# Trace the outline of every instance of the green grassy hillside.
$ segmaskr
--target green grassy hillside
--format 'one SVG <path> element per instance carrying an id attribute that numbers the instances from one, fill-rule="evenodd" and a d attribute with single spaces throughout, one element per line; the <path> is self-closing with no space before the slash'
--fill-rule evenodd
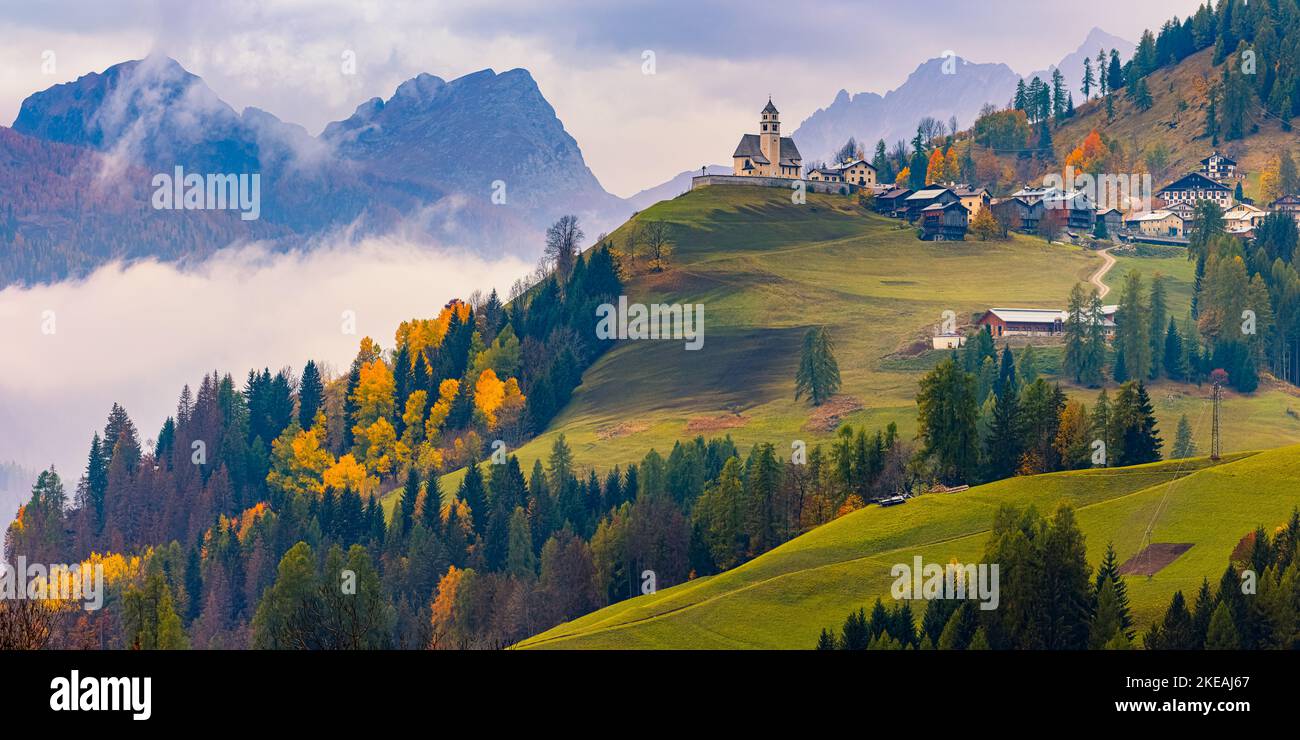
<path id="1" fill-rule="evenodd" d="M 1074 505 L 1087 540 L 1089 562 L 1095 567 L 1111 540 L 1122 562 L 1142 549 L 1149 527 L 1151 542 L 1192 543 L 1191 549 L 1152 577 L 1126 577 L 1135 618 L 1142 627 L 1160 613 L 1175 590 L 1193 592 L 1207 575 L 1213 581 L 1223 572 L 1229 554 L 1242 536 L 1261 524 L 1271 528 L 1282 523 L 1300 499 L 1294 483 L 1300 476 L 1300 446 L 1275 450 L 1226 456 L 1217 466 L 1204 459 L 1165 462 L 1123 469 L 1079 471 L 1005 480 L 956 494 L 930 494 L 893 508 L 868 507 L 831 522 L 733 570 L 616 604 L 526 640 L 524 648 L 812 648 L 822 627 L 838 626 L 848 612 L 882 597 L 888 600 L 892 565 L 920 556 L 927 562 L 978 562 L 996 509 L 1000 504 L 1034 505 L 1047 514 L 1062 500 Z"/>
<path id="2" fill-rule="evenodd" d="M 1074 282 L 1087 280 L 1103 260 L 1088 250 L 1018 235 L 1008 242 L 924 243 L 898 221 L 863 212 L 852 198 L 809 194 L 806 205 L 792 205 L 788 191 L 773 188 L 713 186 L 653 205 L 609 236 L 618 245 L 632 224 L 662 219 L 674 227 L 675 252 L 668 270 L 659 274 L 634 270 L 627 289 L 631 301 L 705 304 L 705 344 L 700 351 L 686 351 L 681 341 L 626 341 L 598 360 L 585 374 L 570 403 L 543 434 L 515 451 L 526 470 L 547 454 L 557 434 L 565 433 L 578 465 L 602 471 L 639 460 L 653 447 L 666 454 L 678 439 L 731 434 L 743 450 L 755 442 L 771 442 L 787 452 L 796 438 L 811 445 L 831 438 L 834 424 L 819 423 L 810 405 L 794 401 L 794 379 L 802 334 L 808 326 L 825 322 L 832 335 L 850 409 L 840 421 L 876 428 L 895 422 L 905 437 L 915 434 L 915 393 L 918 377 L 944 356 L 943 352 L 922 352 L 945 310 L 952 310 L 962 325 L 989 306 L 1062 307 Z M 1291 388 L 1266 383 L 1253 397 L 1230 395 L 1224 410 L 1225 450 L 1261 449 L 1300 442 L 1300 399 Z M 1178 249 L 1153 257 L 1121 256 L 1107 278 L 1115 302 L 1123 275 L 1130 269 L 1169 276 L 1170 312 L 1184 318 L 1190 304 L 1193 267 Z M 1161 430 L 1169 442 L 1182 413 L 1192 419 L 1199 449 L 1208 450 L 1208 388 L 1163 382 L 1151 389 Z M 1059 363 L 1059 352 L 1047 347 L 1041 354 L 1049 375 Z M 443 492 L 454 492 L 464 471 L 444 477 Z M 1072 387 L 1068 391 L 1090 402 L 1097 391 Z M 384 500 L 390 510 L 397 500 L 395 491 Z"/>

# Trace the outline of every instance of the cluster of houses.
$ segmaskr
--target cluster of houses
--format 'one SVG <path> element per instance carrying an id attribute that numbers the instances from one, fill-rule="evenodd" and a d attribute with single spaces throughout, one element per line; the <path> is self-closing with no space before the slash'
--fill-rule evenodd
<path id="1" fill-rule="evenodd" d="M 1037 233 L 1050 212 L 1054 229 L 1071 238 L 1094 232 L 1101 223 L 1110 239 L 1184 245 L 1194 223 L 1196 203 L 1203 200 L 1215 201 L 1224 210 L 1227 233 L 1248 239 L 1269 211 L 1248 202 L 1236 202 L 1232 185 L 1242 177 L 1234 160 L 1216 150 L 1200 162 L 1200 170 L 1191 172 L 1155 192 L 1151 210 L 1125 213 L 1116 208 L 1099 209 L 1085 192 L 1047 187 L 1025 187 L 1004 198 L 993 199 L 987 189 L 954 183 L 928 184 L 918 191 L 878 182 L 875 166 L 861 158 L 805 170 L 800 153 L 792 138 L 782 136 L 778 111 L 770 99 L 760 113 L 759 133 L 743 135 L 733 154 L 733 175 L 696 177 L 696 186 L 724 182 L 783 187 L 798 179 L 816 192 L 847 194 L 871 191 L 878 212 L 915 224 L 922 239 L 938 241 L 964 240 L 970 221 L 986 208 L 1009 230 Z M 1290 214 L 1300 223 L 1300 195 L 1286 195 L 1271 204 L 1269 209 Z"/>
<path id="2" fill-rule="evenodd" d="M 1196 202 L 1210 199 L 1223 209 L 1226 232 L 1244 239 L 1253 238 L 1255 229 L 1270 211 L 1286 213 L 1300 222 L 1300 195 L 1286 195 L 1273 202 L 1268 209 L 1235 198 L 1232 183 L 1242 177 L 1234 160 L 1216 151 L 1201 161 L 1201 167 L 1154 192 L 1153 209 L 1126 213 L 1117 208 L 1098 208 L 1084 191 L 1067 191 L 1051 187 L 1025 187 L 1001 199 L 990 199 L 986 190 L 962 185 L 928 185 L 922 190 L 877 187 L 876 208 L 878 212 L 919 224 L 924 239 L 963 239 L 962 219 L 956 214 L 940 213 L 939 206 L 961 203 L 970 219 L 985 207 L 1009 230 L 1037 234 L 1044 218 L 1053 210 L 1059 213 L 1057 226 L 1068 236 L 1094 232 L 1101 223 L 1107 236 L 1115 240 L 1176 244 L 1185 244 L 1195 221 Z"/>

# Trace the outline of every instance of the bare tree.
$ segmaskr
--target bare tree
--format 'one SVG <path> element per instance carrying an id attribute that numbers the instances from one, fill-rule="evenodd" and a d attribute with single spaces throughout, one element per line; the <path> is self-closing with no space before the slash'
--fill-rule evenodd
<path id="1" fill-rule="evenodd" d="M 920 120 L 919 127 L 921 133 L 923 137 L 923 141 L 927 144 L 944 135 L 946 127 L 941 121 L 927 115 Z"/>
<path id="2" fill-rule="evenodd" d="M 38 650 L 44 648 L 51 638 L 53 613 L 45 604 L 37 600 L 21 599 L 0 600 L 0 651 L 19 650 Z"/>
<path id="3" fill-rule="evenodd" d="M 623 252 L 627 259 L 629 267 L 635 269 L 637 250 L 643 240 L 643 230 L 639 222 L 633 221 L 629 226 L 624 238 L 624 243 Z"/>
<path id="4" fill-rule="evenodd" d="M 647 257 L 654 272 L 662 272 L 673 250 L 671 227 L 666 221 L 652 221 L 645 225 L 643 232 L 643 242 L 646 247 Z"/>
<path id="5" fill-rule="evenodd" d="M 572 272 L 581 242 L 585 235 L 579 226 L 576 215 L 564 215 L 547 229 L 545 256 L 554 265 L 562 280 L 566 280 Z"/>

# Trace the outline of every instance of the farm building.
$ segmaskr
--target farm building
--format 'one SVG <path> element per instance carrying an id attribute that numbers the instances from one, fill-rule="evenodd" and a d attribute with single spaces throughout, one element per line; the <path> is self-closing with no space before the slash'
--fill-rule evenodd
<path id="1" fill-rule="evenodd" d="M 1096 214 L 1096 222 L 1104 222 L 1106 233 L 1112 237 L 1120 233 L 1124 226 L 1124 217 L 1122 212 L 1115 208 L 1111 208 Z"/>
<path id="2" fill-rule="evenodd" d="M 928 185 L 923 189 L 915 192 L 905 198 L 903 202 L 908 220 L 913 221 L 920 216 L 922 210 L 936 204 L 943 205 L 949 203 L 955 203 L 960 204 L 960 200 L 953 191 L 940 185 Z"/>
<path id="3" fill-rule="evenodd" d="M 928 241 L 963 241 L 968 227 L 969 212 L 958 201 L 936 202 L 920 210 L 920 225 L 922 232 L 921 238 Z"/>
<path id="4" fill-rule="evenodd" d="M 1017 308 L 989 308 L 976 324 L 980 327 L 988 326 L 993 338 L 1008 336 L 1050 336 L 1062 334 L 1069 315 L 1066 311 L 1051 309 Z M 1104 331 L 1110 337 L 1115 329 L 1114 318 L 1118 305 L 1107 305 L 1102 307 Z"/>
<path id="5" fill-rule="evenodd" d="M 877 195 L 875 199 L 875 207 L 878 212 L 886 215 L 895 216 L 902 214 L 905 210 L 904 202 L 908 196 L 912 195 L 913 191 L 906 188 L 894 188 L 882 194 Z"/>

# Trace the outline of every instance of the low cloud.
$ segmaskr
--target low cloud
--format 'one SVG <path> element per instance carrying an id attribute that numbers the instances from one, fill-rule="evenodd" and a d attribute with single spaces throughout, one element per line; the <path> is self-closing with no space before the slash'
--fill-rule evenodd
<path id="1" fill-rule="evenodd" d="M 152 261 L 104 266 L 83 280 L 0 292 L 0 460 L 16 460 L 34 470 L 56 464 L 71 492 L 84 464 L 91 435 L 102 428 L 111 403 L 120 402 L 132 416 L 143 439 L 151 439 L 174 408 L 183 384 L 196 388 L 205 372 L 232 372 L 240 386 L 249 368 L 292 366 L 297 373 L 309 359 L 346 369 L 362 336 L 369 335 L 387 349 L 400 320 L 434 316 L 449 299 L 495 288 L 504 296 L 515 279 L 528 273 L 532 265 L 512 257 L 490 262 L 455 249 L 430 248 L 395 238 L 380 238 L 345 246 L 329 246 L 309 252 L 271 253 L 259 246 L 227 249 L 193 269 Z M 356 312 L 356 335 L 342 333 L 344 311 Z"/>

